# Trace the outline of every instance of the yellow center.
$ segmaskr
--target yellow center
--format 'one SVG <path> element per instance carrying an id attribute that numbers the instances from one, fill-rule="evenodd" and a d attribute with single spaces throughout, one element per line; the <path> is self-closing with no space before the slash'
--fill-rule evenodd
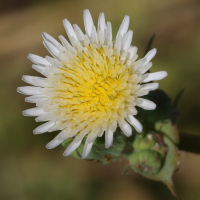
<path id="1" fill-rule="evenodd" d="M 106 129 L 106 127 L 112 127 L 116 126 L 118 120 L 127 116 L 130 108 L 135 106 L 134 101 L 135 95 L 134 97 L 135 92 L 138 88 L 138 76 L 131 68 L 132 64 L 130 61 L 126 61 L 126 54 L 122 55 L 118 52 L 114 52 L 113 48 L 109 49 L 107 45 L 98 48 L 95 44 L 90 43 L 83 51 L 73 55 L 66 54 L 65 56 L 69 58 L 68 61 L 62 63 L 62 67 L 60 67 L 60 73 L 54 75 L 51 81 L 52 85 L 54 86 L 52 100 L 53 104 L 58 106 L 57 112 L 58 110 L 57 116 L 60 115 L 62 123 L 66 122 L 67 126 L 73 129 L 80 127 L 75 131 L 81 130 L 80 123 L 82 124 L 82 128 L 88 126 L 95 130 Z"/>

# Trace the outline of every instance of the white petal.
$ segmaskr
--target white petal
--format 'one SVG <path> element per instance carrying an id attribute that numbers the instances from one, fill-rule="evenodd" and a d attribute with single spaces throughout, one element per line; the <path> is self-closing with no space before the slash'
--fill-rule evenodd
<path id="1" fill-rule="evenodd" d="M 117 128 L 117 120 L 115 119 L 110 119 L 109 125 L 108 126 L 111 131 L 115 132 Z"/>
<path id="2" fill-rule="evenodd" d="M 116 37 L 116 39 L 118 35 L 121 35 L 123 37 L 126 33 L 128 29 L 130 20 L 130 17 L 126 15 L 123 20 L 122 23 L 123 24 L 121 24 Z"/>
<path id="3" fill-rule="evenodd" d="M 136 110 L 135 106 L 128 106 L 128 108 L 127 108 L 130 112 L 132 115 L 137 115 L 138 111 Z"/>
<path id="4" fill-rule="evenodd" d="M 72 36 L 70 39 L 72 46 L 77 49 L 77 46 L 78 40 L 77 40 Z"/>
<path id="5" fill-rule="evenodd" d="M 137 106 L 138 106 L 146 110 L 154 110 L 156 108 L 156 104 L 153 102 L 146 99 L 139 98 L 135 100 L 137 101 L 136 102 Z"/>
<path id="6" fill-rule="evenodd" d="M 78 25 L 76 24 L 73 25 L 74 29 L 74 30 L 78 39 L 80 42 L 84 42 L 84 35 L 82 31 Z"/>
<path id="7" fill-rule="evenodd" d="M 125 52 L 130 46 L 132 41 L 133 34 L 133 31 L 129 30 L 124 37 L 122 44 L 122 48 Z"/>
<path id="8" fill-rule="evenodd" d="M 56 47 L 49 42 L 45 40 L 44 39 L 43 43 L 46 48 L 53 57 L 59 60 L 60 60 L 58 55 L 59 51 Z"/>
<path id="9" fill-rule="evenodd" d="M 106 35 L 105 40 L 108 41 L 112 41 L 112 26 L 110 22 L 107 22 L 106 29 Z"/>
<path id="10" fill-rule="evenodd" d="M 53 140 L 49 142 L 46 146 L 47 149 L 52 149 L 56 147 L 62 143 L 65 139 L 68 139 L 66 138 L 61 138 L 62 134 L 63 136 L 63 131 L 61 131 Z"/>
<path id="11" fill-rule="evenodd" d="M 142 59 L 136 61 L 133 66 L 134 70 L 137 70 L 143 66 L 147 59 L 146 58 L 142 58 Z"/>
<path id="12" fill-rule="evenodd" d="M 63 67 L 62 64 L 62 62 L 56 59 L 49 56 L 46 56 L 45 59 L 50 63 L 52 67 Z"/>
<path id="13" fill-rule="evenodd" d="M 132 115 L 128 115 L 126 118 L 129 123 L 134 127 L 136 131 L 140 133 L 140 131 L 141 133 L 143 128 L 140 122 L 134 117 Z"/>
<path id="14" fill-rule="evenodd" d="M 153 48 L 155 49 L 150 50 L 145 56 L 145 58 L 148 60 L 143 64 L 147 64 L 150 60 L 151 61 L 154 56 L 156 55 L 157 51 L 157 49 Z"/>
<path id="15" fill-rule="evenodd" d="M 149 92 L 149 90 L 144 89 L 140 89 L 135 93 L 137 97 L 147 95 Z"/>
<path id="16" fill-rule="evenodd" d="M 64 152 L 63 154 L 64 156 L 68 156 L 75 150 L 79 147 L 82 141 L 81 139 L 79 142 L 75 142 L 75 140 L 72 141 L 72 142 Z"/>
<path id="17" fill-rule="evenodd" d="M 65 129 L 61 131 L 58 136 L 58 140 L 60 140 L 64 141 L 64 140 L 69 138 L 70 137 L 71 129 L 67 130 L 66 131 Z"/>
<path id="18" fill-rule="evenodd" d="M 36 106 L 40 107 L 44 107 L 48 105 L 51 105 L 52 101 L 51 99 L 47 100 L 39 101 L 36 103 Z M 44 121 L 48 121 L 50 120 L 46 120 Z M 37 121 L 37 120 L 36 119 L 36 121 Z"/>
<path id="19" fill-rule="evenodd" d="M 136 55 L 138 48 L 136 46 L 132 46 L 127 50 L 128 58 L 129 59 L 130 59 L 135 55 Z"/>
<path id="20" fill-rule="evenodd" d="M 84 36 L 84 41 L 85 47 L 89 47 L 88 46 L 90 42 L 90 40 L 86 34 Z"/>
<path id="21" fill-rule="evenodd" d="M 31 103 L 37 103 L 43 101 L 48 100 L 48 97 L 44 95 L 33 95 L 35 96 L 30 96 L 25 98 L 25 101 Z"/>
<path id="22" fill-rule="evenodd" d="M 138 69 L 139 70 L 141 74 L 143 74 L 149 70 L 152 66 L 152 65 L 151 61 L 150 63 L 148 63 Z"/>
<path id="23" fill-rule="evenodd" d="M 96 131 L 91 131 L 88 136 L 88 141 L 89 143 L 94 142 L 94 141 L 97 137 L 98 135 Z"/>
<path id="24" fill-rule="evenodd" d="M 86 9 L 85 11 L 84 9 L 83 15 L 84 21 L 85 31 L 90 39 L 92 32 L 92 28 L 94 25 L 91 14 L 90 13 L 88 9 Z"/>
<path id="25" fill-rule="evenodd" d="M 34 81 L 33 83 L 33 78 L 39 78 L 37 77 L 27 75 L 23 75 L 22 78 L 23 81 L 30 84 L 35 85 Z"/>
<path id="26" fill-rule="evenodd" d="M 48 132 L 52 132 L 55 131 L 60 130 L 60 127 L 61 123 L 62 122 L 59 121 L 55 122 L 53 126 L 51 126 L 48 130 Z"/>
<path id="27" fill-rule="evenodd" d="M 141 85 L 141 89 L 149 90 L 149 91 L 157 89 L 159 87 L 159 83 L 148 83 L 150 84 L 145 84 Z"/>
<path id="28" fill-rule="evenodd" d="M 22 78 L 23 81 L 30 84 L 35 85 L 34 81 L 33 83 L 33 78 L 39 78 L 37 77 L 27 75 L 23 75 Z"/>
<path id="29" fill-rule="evenodd" d="M 91 41 L 95 44 L 97 45 L 98 43 L 98 38 L 96 30 L 96 28 L 94 25 L 92 28 Z"/>
<path id="30" fill-rule="evenodd" d="M 49 74 L 51 74 L 51 72 L 48 72 L 45 67 L 37 65 L 34 65 L 33 63 L 32 67 L 33 69 L 45 76 L 48 77 Z"/>
<path id="31" fill-rule="evenodd" d="M 69 51 L 74 54 L 75 54 L 78 52 L 74 49 L 76 48 L 73 48 L 67 40 L 61 35 L 60 34 L 59 38 L 65 48 Z"/>
<path id="32" fill-rule="evenodd" d="M 35 107 L 35 108 L 28 109 L 22 112 L 23 115 L 26 116 L 38 116 L 45 113 L 43 109 L 39 107 Z"/>
<path id="33" fill-rule="evenodd" d="M 49 42 L 57 48 L 60 44 L 58 41 L 48 34 L 44 32 L 43 31 L 42 36 L 44 39 L 45 40 Z"/>
<path id="34" fill-rule="evenodd" d="M 79 52 L 83 52 L 84 50 L 84 49 L 80 41 L 78 41 L 77 44 L 77 48 Z"/>
<path id="35" fill-rule="evenodd" d="M 161 71 L 159 72 L 151 73 L 147 73 L 142 76 L 142 78 L 141 82 L 146 83 L 147 82 L 160 80 L 166 77 L 167 76 L 167 72 L 165 71 Z"/>
<path id="36" fill-rule="evenodd" d="M 25 95 L 32 95 L 43 94 L 39 91 L 40 89 L 40 87 L 28 86 L 22 86 L 24 87 L 19 87 L 17 88 L 17 92 L 18 92 Z"/>
<path id="37" fill-rule="evenodd" d="M 53 140 L 49 142 L 46 146 L 47 149 L 52 149 L 60 145 L 63 141 L 61 141 L 56 138 L 53 139 Z"/>
<path id="38" fill-rule="evenodd" d="M 124 134 L 128 137 L 130 137 L 132 134 L 132 129 L 130 125 L 123 119 L 122 119 L 118 121 L 120 127 Z"/>
<path id="39" fill-rule="evenodd" d="M 104 13 L 100 13 L 98 21 L 97 29 L 98 31 L 101 30 L 104 36 L 106 27 L 105 21 L 105 18 Z"/>
<path id="40" fill-rule="evenodd" d="M 118 37 L 116 39 L 114 46 L 115 51 L 120 51 L 121 49 L 122 40 L 122 36 L 120 35 L 118 35 Z"/>
<path id="41" fill-rule="evenodd" d="M 66 48 L 64 47 L 60 44 L 57 46 L 58 51 L 61 52 L 66 52 Z"/>
<path id="42" fill-rule="evenodd" d="M 46 79 L 44 78 L 32 76 L 27 75 L 23 75 L 22 78 L 22 80 L 32 85 L 37 86 L 44 87 L 48 87 L 49 85 L 46 81 Z"/>
<path id="43" fill-rule="evenodd" d="M 104 39 L 104 35 L 102 31 L 103 30 L 99 30 L 98 32 L 98 36 L 100 43 L 100 45 L 104 45 L 105 40 Z"/>
<path id="44" fill-rule="evenodd" d="M 104 130 L 100 130 L 98 134 L 98 137 L 102 137 L 104 133 Z"/>
<path id="45" fill-rule="evenodd" d="M 133 55 L 131 58 L 131 62 L 135 62 L 137 60 L 138 56 L 137 54 Z"/>
<path id="46" fill-rule="evenodd" d="M 86 128 L 81 127 L 84 129 L 81 130 L 80 131 L 78 135 L 76 136 L 74 140 L 76 143 L 83 140 L 83 139 L 86 135 L 86 134 L 90 132 L 90 130 L 87 126 Z M 76 134 L 79 130 L 73 130 L 73 135 L 77 135 Z"/>
<path id="47" fill-rule="evenodd" d="M 74 37 L 77 41 L 78 39 L 74 30 L 72 26 L 68 20 L 66 19 L 63 20 L 64 27 L 67 33 L 69 39 L 71 42 L 71 37 Z"/>
<path id="48" fill-rule="evenodd" d="M 52 121 L 55 117 L 55 114 L 52 112 L 45 112 L 45 113 L 40 115 L 36 118 L 35 119 L 36 123 L 37 122 Z M 38 102 L 41 103 L 41 102 L 42 101 Z M 43 102 L 45 102 L 44 100 Z"/>
<path id="49" fill-rule="evenodd" d="M 53 126 L 55 123 L 55 122 L 50 121 L 48 122 L 47 122 L 41 125 L 35 129 L 33 131 L 34 134 L 39 134 L 47 132 L 49 128 Z"/>
<path id="50" fill-rule="evenodd" d="M 45 59 L 39 56 L 32 54 L 30 54 L 26 57 L 29 59 L 34 63 L 38 65 L 44 66 L 49 65 L 49 62 Z"/>
<path id="51" fill-rule="evenodd" d="M 85 159 L 89 154 L 92 148 L 93 144 L 93 142 L 90 142 L 90 144 L 88 139 L 89 138 L 87 138 L 85 143 L 82 155 L 82 159 Z"/>
<path id="52" fill-rule="evenodd" d="M 113 132 L 109 129 L 105 131 L 105 147 L 108 148 L 112 145 L 113 141 Z"/>

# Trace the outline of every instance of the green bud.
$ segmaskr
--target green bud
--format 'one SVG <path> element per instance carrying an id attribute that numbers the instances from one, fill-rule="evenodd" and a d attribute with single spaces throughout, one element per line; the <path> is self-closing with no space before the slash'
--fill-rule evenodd
<path id="1" fill-rule="evenodd" d="M 162 136 L 153 132 L 151 132 L 147 134 L 140 134 L 136 135 L 135 139 L 133 143 L 133 147 L 135 152 L 145 150 L 152 150 L 160 154 L 163 159 L 167 151 L 167 147 L 166 147 L 162 141 Z M 160 144 L 161 142 L 163 143 L 161 144 Z"/>
<path id="2" fill-rule="evenodd" d="M 150 149 L 160 154 L 161 157 L 164 158 L 168 150 L 168 148 L 163 146 L 156 142 L 155 145 Z"/>
<path id="3" fill-rule="evenodd" d="M 177 128 L 171 120 L 167 120 L 160 122 L 156 123 L 154 129 L 154 135 L 156 139 L 156 142 L 154 146 L 147 150 L 141 150 L 135 151 L 128 157 L 131 166 L 134 171 L 139 173 L 143 176 L 150 179 L 163 182 L 170 190 L 173 195 L 178 199 L 180 199 L 176 193 L 172 179 L 173 174 L 178 168 L 180 161 L 180 155 L 177 146 L 179 142 L 179 137 Z"/>
<path id="4" fill-rule="evenodd" d="M 142 175 L 153 174 L 157 173 L 160 169 L 162 165 L 162 159 L 160 155 L 156 152 L 151 150 L 145 150 L 138 152 L 134 152 L 129 158 L 131 168 L 136 172 L 142 174 Z"/>
<path id="5" fill-rule="evenodd" d="M 155 138 L 153 134 L 137 134 L 133 143 L 133 147 L 135 151 L 142 150 L 144 150 L 152 148 L 155 145 L 156 141 L 155 143 Z"/>

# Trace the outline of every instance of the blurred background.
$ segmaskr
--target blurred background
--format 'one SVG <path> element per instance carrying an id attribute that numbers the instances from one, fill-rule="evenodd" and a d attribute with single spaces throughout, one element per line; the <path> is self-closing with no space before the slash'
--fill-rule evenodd
<path id="1" fill-rule="evenodd" d="M 32 130 L 39 125 L 34 119 L 22 116 L 22 111 L 35 106 L 24 102 L 24 96 L 16 92 L 16 87 L 28 85 L 21 80 L 22 75 L 39 75 L 31 68 L 32 62 L 26 58 L 30 52 L 44 57 L 48 54 L 47 50 L 43 47 L 41 33 L 46 32 L 56 38 L 60 35 L 67 36 L 61 21 L 66 17 L 72 24 L 77 23 L 83 30 L 83 19 L 82 14 L 84 9 L 89 8 L 96 24 L 100 12 L 105 12 L 106 20 L 112 22 L 114 37 L 125 14 L 131 16 L 130 30 L 134 30 L 133 44 L 139 48 L 139 58 L 143 56 L 146 45 L 152 34 L 156 31 L 156 36 L 153 46 L 158 49 L 158 53 L 153 62 L 152 72 L 166 70 L 169 76 L 160 82 L 160 88 L 166 91 L 172 100 L 184 85 L 186 89 L 180 104 L 179 109 L 181 114 L 179 120 L 179 129 L 185 132 L 200 134 L 200 94 L 199 90 L 200 82 L 200 0 L 169 0 L 165 1 L 153 0 L 72 0 L 1 0 L 0 5 L 0 86 L 1 95 L 0 104 L 0 199 L 5 200 L 66 200 L 70 199 L 85 200 L 119 200 L 123 199 L 130 200 L 169 200 L 174 199 L 165 186 L 160 183 L 148 180 L 130 171 L 128 175 L 122 176 L 122 171 L 126 163 L 122 160 L 105 166 L 69 157 L 66 158 L 62 156 L 64 149 L 61 145 L 53 150 L 46 150 L 45 145 L 55 136 L 55 132 L 41 135 L 33 135 Z M 182 152 L 180 170 L 175 174 L 174 179 L 178 192 L 184 200 L 200 200 L 200 155 Z"/>

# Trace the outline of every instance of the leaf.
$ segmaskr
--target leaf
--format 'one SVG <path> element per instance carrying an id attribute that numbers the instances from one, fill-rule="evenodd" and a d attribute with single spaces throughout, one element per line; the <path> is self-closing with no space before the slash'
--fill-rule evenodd
<path id="1" fill-rule="evenodd" d="M 171 119 L 172 103 L 171 99 L 163 90 L 159 89 L 152 91 L 150 91 L 148 95 L 144 96 L 143 98 L 147 99 L 155 103 L 157 106 L 155 110 L 148 110 L 138 109 L 139 113 L 143 113 L 143 118 L 144 120 L 152 123 L 156 123 L 156 122 L 165 120 L 166 119 Z"/>
<path id="2" fill-rule="evenodd" d="M 183 87 L 177 95 L 174 100 L 173 105 L 176 109 L 178 106 L 178 104 L 185 90 L 185 87 Z"/>

